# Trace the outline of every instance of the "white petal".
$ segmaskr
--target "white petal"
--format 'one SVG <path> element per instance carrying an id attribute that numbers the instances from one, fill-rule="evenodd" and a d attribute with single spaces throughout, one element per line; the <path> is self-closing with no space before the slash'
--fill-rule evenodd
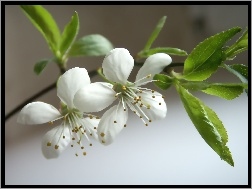
<path id="1" fill-rule="evenodd" d="M 172 61 L 171 57 L 169 55 L 162 53 L 158 53 L 153 55 L 152 55 L 146 59 L 145 63 L 144 64 L 140 69 L 136 77 L 136 81 L 137 81 L 151 74 L 151 76 L 152 77 L 141 80 L 141 82 L 137 83 L 138 86 L 147 81 L 152 80 L 152 79 L 156 73 L 157 74 L 160 73 L 165 67 L 169 65 Z"/>
<path id="2" fill-rule="evenodd" d="M 92 137 L 96 139 L 97 141 L 98 139 L 97 130 L 99 122 L 100 122 L 100 119 L 92 118 L 93 119 L 87 118 L 83 118 L 85 119 L 81 119 L 81 122 L 83 122 L 83 127 L 90 131 L 91 134 L 92 132 Z"/>
<path id="3" fill-rule="evenodd" d="M 73 108 L 73 99 L 75 94 L 80 88 L 84 87 L 89 84 L 90 84 L 90 79 L 87 70 L 84 68 L 80 68 L 77 67 L 70 69 L 63 74 L 59 79 L 57 85 L 57 94 L 61 101 L 65 103 L 69 108 Z"/>
<path id="4" fill-rule="evenodd" d="M 56 108 L 49 104 L 41 102 L 32 102 L 23 107 L 23 108 L 19 114 L 17 120 L 18 123 L 25 124 L 40 124 L 47 123 L 47 122 L 55 120 L 57 118 L 61 117 L 61 115 L 59 111 Z"/>
<path id="5" fill-rule="evenodd" d="M 113 87 L 111 84 L 99 82 L 100 83 L 93 83 L 84 87 L 79 90 L 78 91 L 74 97 L 74 103 L 75 107 L 84 112 L 95 112 L 100 111 L 112 104 L 115 99 L 117 98 L 115 96 L 116 92 L 111 88 Z"/>
<path id="6" fill-rule="evenodd" d="M 42 152 L 43 154 L 47 159 L 56 158 L 67 148 L 71 140 L 71 137 L 69 129 L 67 125 L 65 125 L 65 127 L 62 125 L 54 128 L 47 132 L 43 138 L 42 143 Z M 55 145 L 59 146 L 57 147 L 59 148 L 55 149 Z M 51 143 L 49 147 L 48 144 L 48 143 Z"/>
<path id="7" fill-rule="evenodd" d="M 112 107 L 104 113 L 98 126 L 98 128 L 97 132 L 100 142 L 105 145 L 108 145 L 112 143 L 117 135 L 118 135 L 123 128 L 127 121 L 128 117 L 128 110 L 124 111 L 122 104 L 118 105 L 116 105 Z"/>
<path id="8" fill-rule="evenodd" d="M 111 50 L 108 55 L 104 58 L 104 60 L 102 64 L 103 72 L 106 78 L 111 81 L 123 84 L 126 84 L 128 78 L 134 66 L 134 60 L 127 49 L 121 48 L 116 48 L 112 50 Z"/>
<path id="9" fill-rule="evenodd" d="M 140 95 L 142 100 L 142 101 L 144 105 L 148 106 L 149 104 L 150 108 L 150 109 L 145 108 L 147 107 L 142 107 L 141 109 L 149 119 L 153 121 L 155 120 L 162 119 L 166 117 L 167 109 L 166 104 L 160 93 L 156 92 L 152 93 L 153 92 L 144 92 Z M 151 97 L 154 96 L 155 96 L 155 98 Z"/>

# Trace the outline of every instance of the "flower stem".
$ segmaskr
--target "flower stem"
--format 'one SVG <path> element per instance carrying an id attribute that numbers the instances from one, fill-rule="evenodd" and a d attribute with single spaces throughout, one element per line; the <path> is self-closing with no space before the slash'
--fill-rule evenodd
<path id="1" fill-rule="evenodd" d="M 18 112 L 26 105 L 34 100 L 50 91 L 55 88 L 56 88 L 56 82 L 54 82 L 54 83 L 45 88 L 32 96 L 23 102 L 11 111 L 5 116 L 5 122 L 11 117 Z M 93 70 L 89 72 L 89 74 L 90 78 L 95 77 L 93 76 L 97 75 L 97 71 L 95 70 Z M 62 75 L 65 71 L 64 69 L 60 69 Z"/>

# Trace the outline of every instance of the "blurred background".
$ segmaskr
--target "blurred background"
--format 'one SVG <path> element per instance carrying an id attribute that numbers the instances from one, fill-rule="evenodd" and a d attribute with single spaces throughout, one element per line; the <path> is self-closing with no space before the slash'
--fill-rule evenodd
<path id="1" fill-rule="evenodd" d="M 45 185 L 49 184 L 62 185 L 94 185 L 119 184 L 192 185 L 248 185 L 248 96 L 244 94 L 234 100 L 229 101 L 199 93 L 195 94 L 219 115 L 230 137 L 228 144 L 236 166 L 232 167 L 220 159 L 218 155 L 208 146 L 197 132 L 186 113 L 174 87 L 162 92 L 166 97 L 168 111 L 165 119 L 153 123 L 146 127 L 136 115 L 130 114 L 127 126 L 120 134 L 114 143 L 105 147 L 94 141 L 92 147 L 87 148 L 87 156 L 75 157 L 73 149 L 67 149 L 58 159 L 48 160 L 43 157 L 41 150 L 41 141 L 44 134 L 51 128 L 48 124 L 36 125 L 20 125 L 16 123 L 17 114 L 10 118 L 5 124 L 5 184 L 24 185 L 32 184 Z M 214 6 L 158 5 L 146 6 L 91 5 L 69 6 L 57 6 L 43 6 L 53 15 L 62 32 L 64 24 L 68 23 L 75 10 L 78 12 L 80 21 L 80 30 L 78 38 L 91 34 L 100 34 L 106 37 L 117 47 L 124 47 L 133 55 L 142 50 L 148 38 L 160 18 L 165 15 L 167 16 L 166 24 L 152 47 L 174 47 L 186 50 L 189 54 L 196 45 L 207 37 L 235 26 L 239 26 L 244 29 L 248 24 L 248 7 L 240 5 L 230 6 L 224 5 Z M 31 23 L 18 6 L 5 6 L 5 115 L 29 97 L 56 81 L 59 75 L 59 70 L 55 64 L 49 64 L 40 76 L 35 75 L 32 68 L 37 60 L 53 57 L 43 37 Z M 80 58 L 71 58 L 68 63 L 68 68 L 77 67 L 84 67 L 89 71 L 101 66 L 104 57 L 82 57 Z M 223 69 L 214 74 L 210 80 L 220 82 L 239 82 L 239 80 Z M 55 89 L 36 99 L 58 107 L 59 101 Z M 248 64 L 248 53 L 242 53 L 232 63 Z M 173 62 L 185 61 L 185 57 L 172 56 Z M 133 81 L 137 72 L 136 67 L 129 78 Z M 91 78 L 92 82 L 101 81 L 100 77 L 96 76 Z M 150 87 L 157 89 L 154 85 Z"/>

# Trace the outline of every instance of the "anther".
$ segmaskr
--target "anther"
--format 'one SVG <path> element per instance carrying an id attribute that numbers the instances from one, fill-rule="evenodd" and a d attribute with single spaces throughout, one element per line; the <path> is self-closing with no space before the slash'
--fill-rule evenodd
<path id="1" fill-rule="evenodd" d="M 146 78 L 150 78 L 151 76 L 151 74 L 149 74 L 149 76 L 148 74 Z"/>
<path id="2" fill-rule="evenodd" d="M 86 152 L 83 152 L 83 155 L 86 156 Z"/>
<path id="3" fill-rule="evenodd" d="M 76 143 L 80 145 L 80 141 L 79 141 Z"/>
<path id="4" fill-rule="evenodd" d="M 102 139 L 102 143 L 105 143 L 104 139 L 103 141 Z"/>
<path id="5" fill-rule="evenodd" d="M 139 118 L 142 118 L 142 116 L 139 116 Z"/>
<path id="6" fill-rule="evenodd" d="M 147 109 L 150 109 L 150 105 L 149 106 L 148 104 Z"/>
<path id="7" fill-rule="evenodd" d="M 101 133 L 100 136 L 103 137 L 106 135 L 103 133 Z"/>
<path id="8" fill-rule="evenodd" d="M 114 121 L 114 123 L 117 123 L 117 121 Z"/>
<path id="9" fill-rule="evenodd" d="M 162 96 L 162 98 L 165 98 L 165 96 Z"/>
<path id="10" fill-rule="evenodd" d="M 97 127 L 94 127 L 94 129 L 97 129 Z"/>
<path id="11" fill-rule="evenodd" d="M 70 146 L 73 147 L 73 145 Z"/>
<path id="12" fill-rule="evenodd" d="M 124 124 L 124 127 L 126 127 L 126 124 Z"/>
<path id="13" fill-rule="evenodd" d="M 81 149 L 84 149 L 84 146 L 82 146 Z"/>
<path id="14" fill-rule="evenodd" d="M 155 98 L 155 96 L 152 96 L 152 98 Z"/>
<path id="15" fill-rule="evenodd" d="M 124 111 L 126 111 L 126 108 L 124 108 Z"/>
<path id="16" fill-rule="evenodd" d="M 51 146 L 51 142 L 49 142 L 48 141 L 47 146 Z"/>
<path id="17" fill-rule="evenodd" d="M 152 122 L 152 120 L 149 120 L 149 122 Z"/>
<path id="18" fill-rule="evenodd" d="M 92 146 L 92 143 L 90 143 L 89 146 Z"/>
<path id="19" fill-rule="evenodd" d="M 161 105 L 161 103 L 158 104 Z"/>
<path id="20" fill-rule="evenodd" d="M 49 121 L 49 124 L 52 125 L 54 123 L 51 121 Z"/>
<path id="21" fill-rule="evenodd" d="M 78 156 L 77 152 L 76 155 L 75 153 L 76 157 Z"/>
<path id="22" fill-rule="evenodd" d="M 96 119 L 99 119 L 98 115 L 97 117 L 96 115 Z"/>
<path id="23" fill-rule="evenodd" d="M 90 136 L 92 136 L 92 133 L 90 133 Z"/>
<path id="24" fill-rule="evenodd" d="M 153 90 L 150 92 L 154 93 L 156 91 Z"/>
<path id="25" fill-rule="evenodd" d="M 63 139 L 65 139 L 65 136 L 63 136 Z"/>
<path id="26" fill-rule="evenodd" d="M 58 149 L 60 147 L 57 145 L 55 145 L 55 149 Z"/>
<path id="27" fill-rule="evenodd" d="M 74 136 L 72 139 L 73 140 L 75 140 Z"/>
<path id="28" fill-rule="evenodd" d="M 145 125 L 146 126 L 148 126 L 147 122 Z"/>

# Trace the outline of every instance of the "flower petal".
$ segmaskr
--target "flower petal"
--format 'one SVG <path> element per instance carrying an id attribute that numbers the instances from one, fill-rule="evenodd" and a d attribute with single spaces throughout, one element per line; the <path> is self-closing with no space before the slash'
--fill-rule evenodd
<path id="1" fill-rule="evenodd" d="M 64 125 L 61 125 L 54 128 L 47 132 L 43 138 L 42 143 L 42 152 L 43 154 L 47 159 L 56 158 L 67 148 L 71 140 L 71 137 L 68 125 L 62 126 Z"/>
<path id="2" fill-rule="evenodd" d="M 80 68 L 77 67 L 70 69 L 63 74 L 59 79 L 57 85 L 57 94 L 58 96 L 61 100 L 63 102 L 70 108 L 74 108 L 73 103 L 73 99 L 75 94 L 80 88 L 84 87 L 89 84 L 90 84 L 90 79 L 87 70 L 84 68 Z"/>
<path id="3" fill-rule="evenodd" d="M 105 145 L 108 145 L 112 143 L 114 139 L 120 132 L 124 127 L 125 123 L 126 124 L 128 117 L 128 110 L 124 111 L 122 104 L 119 104 L 112 107 L 108 110 L 106 111 L 102 117 L 98 126 L 97 132 L 100 142 Z"/>
<path id="4" fill-rule="evenodd" d="M 158 53 L 153 55 L 152 55 L 146 59 L 145 63 L 143 65 L 138 72 L 137 76 L 136 77 L 136 81 L 137 81 L 151 74 L 151 77 L 149 78 L 144 79 L 139 82 L 136 82 L 136 85 L 139 86 L 143 84 L 144 84 L 144 82 L 151 80 L 154 76 L 156 74 L 160 73 L 165 67 L 169 65 L 172 61 L 171 57 L 169 55 L 162 53 Z"/>
<path id="5" fill-rule="evenodd" d="M 152 121 L 165 118 L 166 117 L 167 109 L 166 104 L 160 93 L 156 92 L 152 93 L 153 92 L 144 92 L 139 96 L 141 96 L 142 102 L 145 106 L 150 106 L 150 109 L 145 108 L 147 107 L 142 107 L 141 109 L 148 118 Z"/>
<path id="6" fill-rule="evenodd" d="M 100 111 L 112 104 L 113 102 L 116 98 L 115 96 L 116 92 L 111 88 L 114 86 L 108 83 L 99 82 L 97 83 L 93 83 L 82 88 L 75 94 L 74 99 L 74 103 L 75 107 L 84 112 L 95 112 Z"/>
<path id="7" fill-rule="evenodd" d="M 97 140 L 98 140 L 97 130 L 99 122 L 100 122 L 100 119 L 92 118 L 93 119 L 89 118 L 83 118 L 85 119 L 81 119 L 81 121 L 83 124 L 84 130 L 85 128 L 93 135 L 91 136 Z"/>
<path id="8" fill-rule="evenodd" d="M 116 48 L 112 50 L 106 56 L 102 64 L 103 72 L 106 78 L 111 81 L 123 84 L 126 84 L 128 78 L 134 66 L 134 60 L 127 49 L 121 48 Z"/>
<path id="9" fill-rule="evenodd" d="M 40 124 L 47 123 L 47 122 L 55 120 L 57 118 L 61 117 L 61 115 L 59 111 L 56 108 L 49 104 L 42 102 L 32 102 L 23 107 L 23 108 L 19 114 L 17 120 L 18 123 L 25 124 Z"/>

